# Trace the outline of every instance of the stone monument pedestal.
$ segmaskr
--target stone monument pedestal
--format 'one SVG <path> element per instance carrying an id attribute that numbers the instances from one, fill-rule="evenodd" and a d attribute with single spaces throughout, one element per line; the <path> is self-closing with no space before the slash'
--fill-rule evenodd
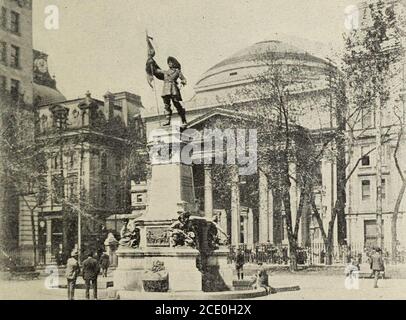
<path id="1" fill-rule="evenodd" d="M 120 247 L 116 253 L 118 257 L 118 266 L 114 273 L 114 288 L 118 290 L 137 291 L 144 292 L 143 281 L 152 273 L 151 269 L 155 262 L 163 263 L 164 270 L 168 275 L 168 290 L 172 292 L 190 291 L 194 292 L 203 290 L 214 291 L 230 290 L 232 286 L 232 270 L 227 263 L 228 249 L 208 250 L 207 238 L 208 224 L 212 223 L 201 217 L 196 217 L 199 213 L 195 209 L 195 197 L 193 183 L 193 172 L 191 164 L 182 159 L 182 150 L 192 139 L 173 127 L 164 129 L 158 130 L 151 135 L 149 143 L 152 173 L 148 191 L 148 197 L 149 201 L 146 213 L 134 222 L 139 231 L 139 243 L 138 248 Z M 191 214 L 197 228 L 196 245 L 199 250 L 189 247 L 174 247 L 170 240 L 171 226 L 179 217 L 178 211 L 187 211 Z"/>
<path id="2" fill-rule="evenodd" d="M 181 248 L 151 248 L 141 249 L 121 248 L 117 251 L 118 259 L 118 267 L 114 273 L 114 287 L 119 290 L 128 290 L 143 291 L 143 284 L 142 282 L 146 275 L 147 270 L 150 270 L 155 261 L 163 262 L 165 267 L 165 271 L 168 272 L 169 291 L 202 291 L 202 277 L 201 273 L 196 267 L 196 260 L 199 254 L 198 250 L 191 248 Z"/>

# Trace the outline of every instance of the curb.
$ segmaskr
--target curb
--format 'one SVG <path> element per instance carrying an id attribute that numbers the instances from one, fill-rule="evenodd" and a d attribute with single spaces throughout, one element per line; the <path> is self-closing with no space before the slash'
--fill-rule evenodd
<path id="1" fill-rule="evenodd" d="M 247 299 L 265 296 L 267 295 L 265 289 L 261 288 L 262 289 L 239 291 L 233 291 L 211 292 L 194 292 L 190 291 L 180 292 L 159 293 L 141 292 L 121 290 L 118 290 L 116 294 L 117 299 L 122 300 L 218 300 Z"/>

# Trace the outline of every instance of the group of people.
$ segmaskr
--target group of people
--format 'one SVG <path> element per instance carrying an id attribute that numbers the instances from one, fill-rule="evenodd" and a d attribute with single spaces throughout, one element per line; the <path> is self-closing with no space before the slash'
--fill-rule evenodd
<path id="1" fill-rule="evenodd" d="M 100 273 L 101 273 L 103 277 L 107 277 L 107 272 L 108 270 L 110 257 L 104 252 L 100 257 L 99 262 L 95 257 L 93 252 L 89 251 L 86 258 L 83 262 L 81 267 L 78 259 L 78 250 L 73 250 L 70 257 L 67 261 L 65 274 L 67 279 L 68 299 L 73 301 L 74 299 L 75 290 L 77 279 L 81 273 L 85 283 L 85 290 L 86 299 L 90 299 L 90 290 L 92 287 L 93 293 L 93 298 L 97 301 L 97 279 Z"/>
<path id="2" fill-rule="evenodd" d="M 230 247 L 230 252 L 229 261 L 235 261 L 237 255 L 236 254 L 239 249 L 241 249 L 244 255 L 244 257 L 247 262 L 256 263 L 284 264 L 287 264 L 289 260 L 287 247 L 278 246 L 274 246 L 270 244 L 264 244 L 260 245 L 256 245 L 254 250 L 247 248 L 241 248 L 237 249 L 233 247 Z M 307 257 L 303 257 L 304 262 Z"/>

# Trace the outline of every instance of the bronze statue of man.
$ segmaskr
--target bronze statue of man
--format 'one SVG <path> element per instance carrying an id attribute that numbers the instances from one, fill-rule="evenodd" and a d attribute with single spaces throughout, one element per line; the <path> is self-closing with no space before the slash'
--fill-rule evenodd
<path id="1" fill-rule="evenodd" d="M 162 70 L 154 60 L 155 52 L 151 42 L 152 38 L 147 35 L 148 53 L 148 57 L 146 65 L 147 78 L 150 85 L 152 87 L 153 76 L 160 80 L 164 81 L 163 87 L 162 98 L 164 103 L 167 121 L 163 126 L 170 126 L 172 115 L 171 103 L 173 104 L 181 118 L 182 123 L 182 127 L 186 127 L 187 123 L 185 114 L 186 112 L 181 103 L 182 98 L 179 85 L 186 85 L 187 82 L 181 70 L 181 65 L 176 58 L 169 56 L 167 60 L 168 66 L 168 70 Z"/>

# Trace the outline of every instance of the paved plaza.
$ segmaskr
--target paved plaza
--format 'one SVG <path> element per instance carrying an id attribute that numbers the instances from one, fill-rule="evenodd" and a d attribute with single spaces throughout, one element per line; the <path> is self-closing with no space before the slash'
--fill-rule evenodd
<path id="1" fill-rule="evenodd" d="M 387 279 L 379 281 L 379 288 L 373 289 L 373 279 L 359 279 L 359 290 L 349 290 L 345 288 L 343 276 L 335 275 L 322 275 L 314 273 L 310 274 L 302 273 L 298 274 L 280 273 L 274 274 L 270 272 L 270 285 L 277 287 L 300 285 L 300 291 L 282 292 L 264 297 L 256 298 L 263 300 L 329 300 L 334 299 L 347 300 L 362 300 L 371 299 L 375 300 L 406 299 L 406 279 Z M 42 277 L 38 280 L 0 280 L 0 299 L 7 300 L 66 300 L 66 289 L 47 289 L 45 286 L 45 278 Z M 107 289 L 99 289 L 99 299 L 103 300 L 107 298 Z M 84 290 L 79 288 L 76 292 L 77 300 L 84 299 Z"/>

